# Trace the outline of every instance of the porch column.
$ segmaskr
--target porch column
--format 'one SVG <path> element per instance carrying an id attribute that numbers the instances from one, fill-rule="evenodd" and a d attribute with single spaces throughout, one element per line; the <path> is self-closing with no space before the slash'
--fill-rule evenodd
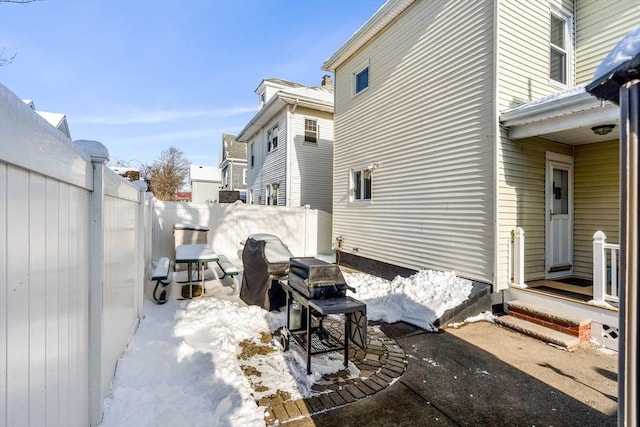
<path id="1" fill-rule="evenodd" d="M 619 350 L 620 362 L 620 373 L 619 398 L 622 403 L 619 414 L 620 425 L 638 425 L 639 406 L 638 381 L 640 359 L 638 354 L 640 350 L 638 333 L 640 326 L 638 319 L 638 281 L 639 244 L 640 240 L 638 222 L 639 197 L 638 190 L 639 156 L 638 142 L 640 129 L 640 80 L 633 79 L 620 87 L 620 103 L 621 125 L 620 148 L 621 176 L 621 265 L 620 308 L 620 333 L 623 340 Z"/>

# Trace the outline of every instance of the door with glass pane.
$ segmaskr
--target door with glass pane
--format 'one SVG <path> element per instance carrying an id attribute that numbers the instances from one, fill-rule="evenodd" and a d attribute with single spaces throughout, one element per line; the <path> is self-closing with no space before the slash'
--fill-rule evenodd
<path id="1" fill-rule="evenodd" d="M 572 258 L 573 241 L 572 243 L 573 223 L 573 161 L 572 157 L 547 152 L 546 179 L 546 230 L 545 234 L 546 264 L 546 277 L 551 278 L 569 275 L 573 273 Z"/>

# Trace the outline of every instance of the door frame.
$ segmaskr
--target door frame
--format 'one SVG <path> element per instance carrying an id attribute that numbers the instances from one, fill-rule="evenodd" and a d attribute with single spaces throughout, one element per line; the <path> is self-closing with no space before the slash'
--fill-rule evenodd
<path id="1" fill-rule="evenodd" d="M 545 278 L 555 278 L 565 276 L 569 276 L 573 274 L 573 238 L 574 216 L 574 157 L 553 152 L 546 152 L 545 155 Z M 550 270 L 552 266 L 552 251 L 551 214 L 553 203 L 553 189 L 551 188 L 553 183 L 553 176 L 552 171 L 554 166 L 566 167 L 568 171 L 568 221 L 567 240 L 568 244 L 567 251 L 567 256 L 570 261 L 570 269 L 552 272 Z"/>

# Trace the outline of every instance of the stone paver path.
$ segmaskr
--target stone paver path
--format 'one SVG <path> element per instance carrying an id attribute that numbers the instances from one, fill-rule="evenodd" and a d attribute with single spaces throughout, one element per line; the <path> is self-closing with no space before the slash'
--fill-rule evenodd
<path id="1" fill-rule="evenodd" d="M 352 378 L 344 371 L 325 376 L 313 386 L 314 396 L 307 398 L 295 400 L 286 400 L 286 396 L 278 395 L 260 399 L 257 403 L 265 409 L 265 421 L 268 426 L 281 425 L 319 413 L 328 411 L 368 397 L 386 388 L 406 371 L 407 360 L 404 351 L 394 340 L 386 336 L 377 326 L 370 324 L 367 330 L 367 349 L 363 350 L 355 346 L 350 346 L 349 353 L 349 359 L 360 371 L 359 377 Z M 324 326 L 336 337 L 343 338 L 343 323 L 327 317 L 324 322 Z M 303 351 L 291 340 L 291 351 Z"/>

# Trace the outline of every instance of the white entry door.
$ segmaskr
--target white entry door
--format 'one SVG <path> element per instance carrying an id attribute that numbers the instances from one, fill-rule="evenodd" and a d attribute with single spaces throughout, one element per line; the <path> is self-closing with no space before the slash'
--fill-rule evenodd
<path id="1" fill-rule="evenodd" d="M 546 161 L 546 228 L 545 232 L 546 266 L 546 277 L 550 278 L 571 275 L 573 271 L 573 244 L 572 240 L 573 228 L 573 157 L 547 152 Z"/>

